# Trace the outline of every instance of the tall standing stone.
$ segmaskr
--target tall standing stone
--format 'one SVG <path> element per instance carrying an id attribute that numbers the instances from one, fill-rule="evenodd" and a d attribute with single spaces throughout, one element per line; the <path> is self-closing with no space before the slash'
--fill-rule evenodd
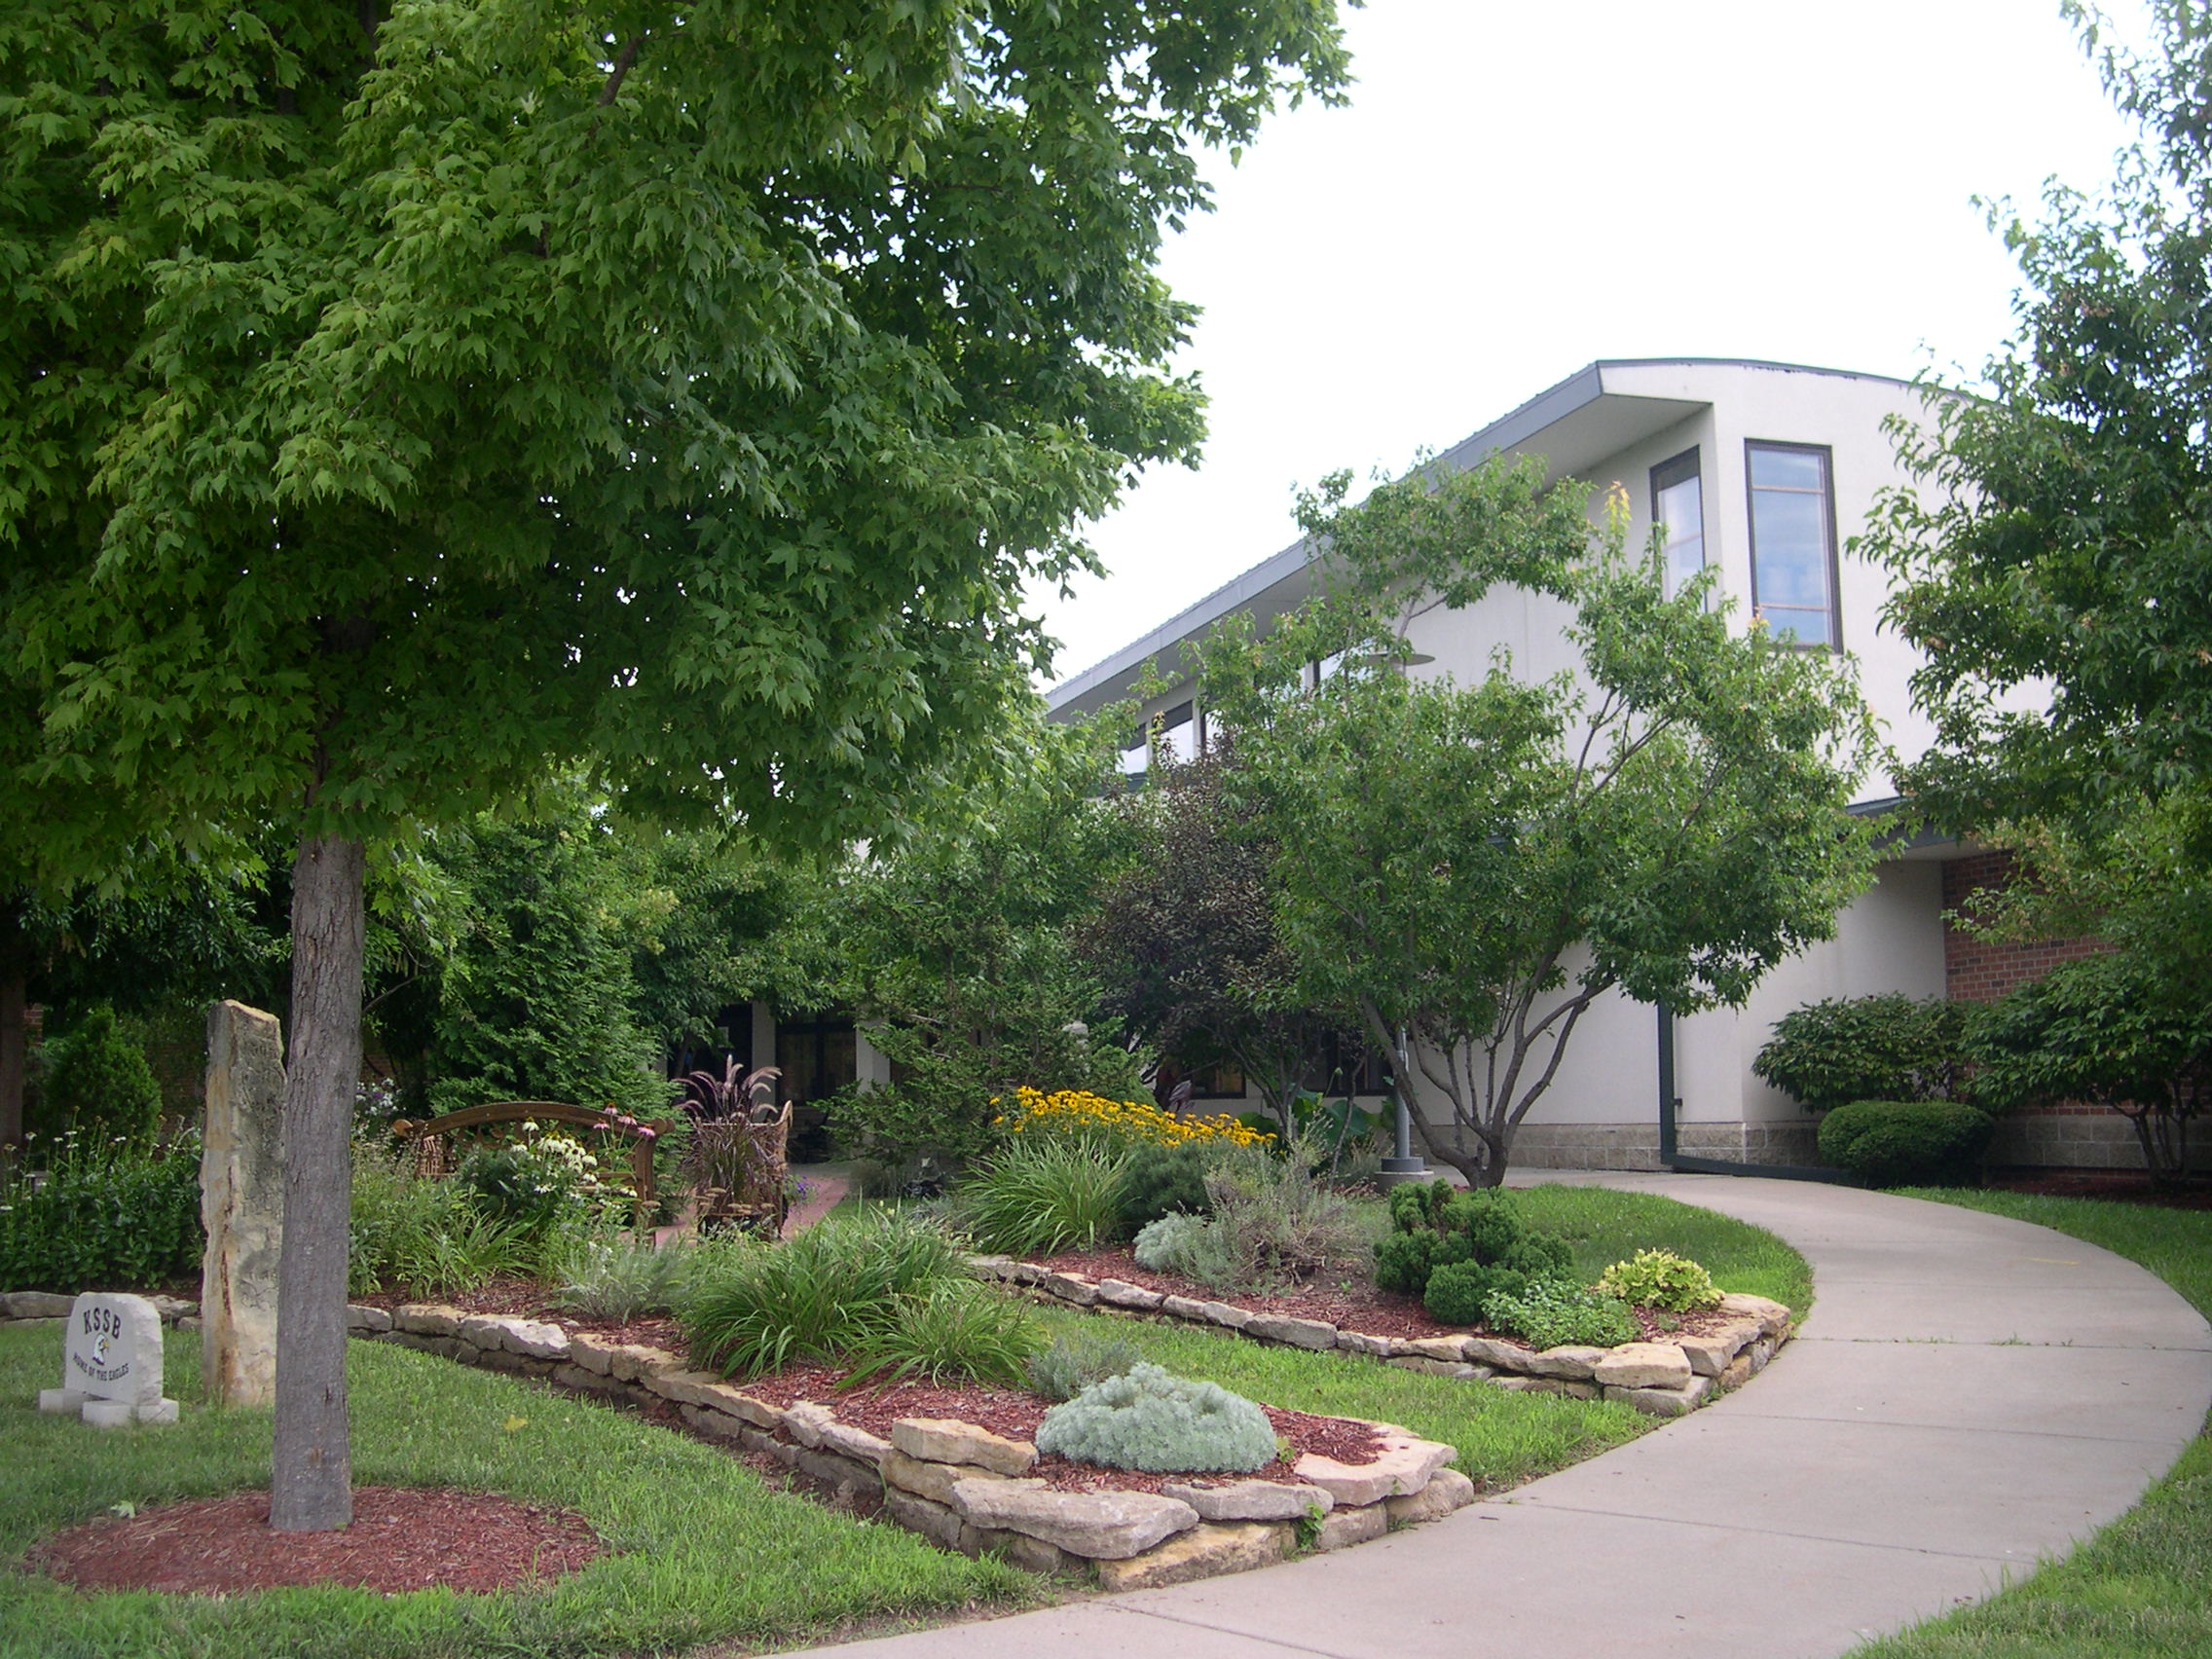
<path id="1" fill-rule="evenodd" d="M 280 1145 L 285 1084 L 278 1018 L 234 1001 L 221 1001 L 208 1008 L 202 1206 L 206 1235 L 201 1308 L 203 1385 L 210 1404 L 263 1406 L 274 1401 L 282 1192 Z"/>

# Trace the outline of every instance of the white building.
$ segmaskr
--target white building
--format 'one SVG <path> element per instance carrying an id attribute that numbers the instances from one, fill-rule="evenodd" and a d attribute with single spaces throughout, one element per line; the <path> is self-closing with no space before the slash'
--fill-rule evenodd
<path id="1" fill-rule="evenodd" d="M 1884 488 L 1912 482 L 1898 467 L 1885 421 L 1926 419 L 1919 391 L 1891 378 L 1758 362 L 1657 359 L 1596 362 L 1476 432 L 1440 459 L 1462 467 L 1494 454 L 1543 457 L 1552 474 L 1592 483 L 1594 514 L 1607 486 L 1625 485 L 1634 510 L 1631 542 L 1641 546 L 1655 521 L 1665 525 L 1671 565 L 1681 571 L 1713 566 L 1741 628 L 1762 614 L 1773 630 L 1854 654 L 1865 695 L 1898 754 L 1917 755 L 1933 734 L 1911 704 L 1907 683 L 1918 654 L 1881 625 L 1887 574 L 1848 550 Z M 1812 1162 L 1812 1121 L 1795 1102 L 1753 1077 L 1749 1066 L 1781 1015 L 1809 1001 L 1895 990 L 1917 996 L 1990 995 L 1990 950 L 1950 936 L 1944 925 L 1946 865 L 1955 887 L 1987 871 L 1987 856 L 1959 842 L 1895 846 L 1870 889 L 1839 917 L 1837 938 L 1777 967 L 1744 1009 L 1669 1019 L 1613 992 L 1586 1014 L 1556 1080 L 1517 1134 L 1512 1161 L 1519 1167 L 1656 1167 L 1661 1154 L 1661 1077 L 1670 1044 L 1679 1154 L 1783 1166 Z M 1186 751 L 1203 725 L 1190 686 L 1188 646 L 1227 613 L 1243 610 L 1264 625 L 1307 599 L 1313 576 L 1303 542 L 1285 549 L 1049 694 L 1054 718 L 1075 719 L 1133 697 L 1149 664 L 1169 686 L 1141 709 Z M 1500 588 L 1468 609 L 1418 608 L 1404 632 L 1414 651 L 1434 661 L 1413 672 L 1478 680 L 1500 645 L 1524 676 L 1545 677 L 1572 664 L 1556 601 Z M 1897 795 L 1888 775 L 1865 777 L 1856 798 L 1870 812 Z M 2117 1143 L 2066 1161 L 2133 1162 Z M 2050 1149 L 2019 1147 L 2009 1157 L 2058 1162 Z M 1973 980 L 1954 985 L 1972 956 Z"/>

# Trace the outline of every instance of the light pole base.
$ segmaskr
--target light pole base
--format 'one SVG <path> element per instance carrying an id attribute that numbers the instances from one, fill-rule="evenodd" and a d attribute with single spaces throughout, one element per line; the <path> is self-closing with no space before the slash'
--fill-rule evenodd
<path id="1" fill-rule="evenodd" d="M 1381 1160 L 1381 1168 L 1375 1179 L 1378 1187 L 1386 1191 L 1398 1185 L 1416 1182 L 1427 1182 L 1435 1179 L 1435 1171 L 1428 1167 L 1424 1159 L 1417 1155 L 1406 1157 L 1386 1157 Z"/>

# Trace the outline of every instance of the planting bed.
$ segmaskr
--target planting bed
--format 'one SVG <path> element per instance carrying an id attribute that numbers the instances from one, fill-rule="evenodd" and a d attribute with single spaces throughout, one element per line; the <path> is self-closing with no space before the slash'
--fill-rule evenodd
<path id="1" fill-rule="evenodd" d="M 1456 1450 L 1394 1426 L 1293 1412 L 1269 1413 L 1293 1454 L 1249 1477 L 1150 1475 L 1042 1458 L 1024 1434 L 1044 1413 L 1044 1403 L 1012 1391 L 906 1385 L 838 1390 L 836 1373 L 794 1369 L 744 1388 L 685 1366 L 672 1351 L 542 1320 L 473 1312 L 450 1305 L 403 1304 L 391 1309 L 357 1304 L 348 1311 L 351 1332 L 600 1396 L 676 1412 L 697 1433 L 769 1457 L 846 1506 L 872 1511 L 941 1545 L 970 1555 L 991 1550 L 1033 1571 L 1078 1574 L 1111 1590 L 1156 1587 L 1266 1565 L 1301 1546 L 1329 1551 L 1381 1536 L 1389 1526 L 1438 1519 L 1473 1498 L 1474 1483 L 1448 1465 Z M 899 1414 L 903 1408 L 953 1408 L 995 1420 L 1010 1433 L 965 1419 Z"/>
<path id="2" fill-rule="evenodd" d="M 1397 1365 L 1508 1388 L 1611 1400 L 1662 1418 L 1683 1415 L 1761 1370 L 1792 1331 L 1792 1314 L 1785 1305 L 1755 1296 L 1730 1295 L 1711 1313 L 1678 1316 L 1669 1331 L 1639 1310 L 1645 1339 L 1610 1348 L 1567 1346 L 1538 1350 L 1515 1339 L 1440 1325 L 1409 1299 L 1370 1292 L 1351 1316 L 1420 1335 L 1345 1326 L 1315 1314 L 1332 1304 L 1319 1298 L 1239 1296 L 1235 1302 L 1213 1299 L 1199 1286 L 1167 1290 L 1168 1275 L 1139 1273 L 1136 1278 L 1099 1277 L 1039 1262 L 985 1255 L 972 1261 L 976 1272 L 1078 1307 L 1218 1327 L 1248 1338 L 1314 1350 L 1335 1348 Z"/>

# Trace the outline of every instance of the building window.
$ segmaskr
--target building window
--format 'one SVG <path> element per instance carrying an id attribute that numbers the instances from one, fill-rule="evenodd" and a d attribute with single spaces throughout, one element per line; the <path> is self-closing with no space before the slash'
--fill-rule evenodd
<path id="1" fill-rule="evenodd" d="M 1661 533 L 1666 594 L 1672 599 L 1690 578 L 1702 571 L 1706 561 L 1699 451 L 1695 447 L 1650 469 L 1652 520 Z"/>
<path id="2" fill-rule="evenodd" d="M 1177 761 L 1187 762 L 1193 759 L 1198 752 L 1198 728 L 1197 722 L 1194 703 L 1187 701 L 1166 711 L 1155 719 L 1156 742 Z"/>
<path id="3" fill-rule="evenodd" d="M 1751 531 L 1753 614 L 1765 619 L 1775 640 L 1807 646 L 1840 647 L 1840 624 L 1836 603 L 1835 536 L 1829 451 L 1825 447 L 1751 441 L 1746 444 Z"/>

